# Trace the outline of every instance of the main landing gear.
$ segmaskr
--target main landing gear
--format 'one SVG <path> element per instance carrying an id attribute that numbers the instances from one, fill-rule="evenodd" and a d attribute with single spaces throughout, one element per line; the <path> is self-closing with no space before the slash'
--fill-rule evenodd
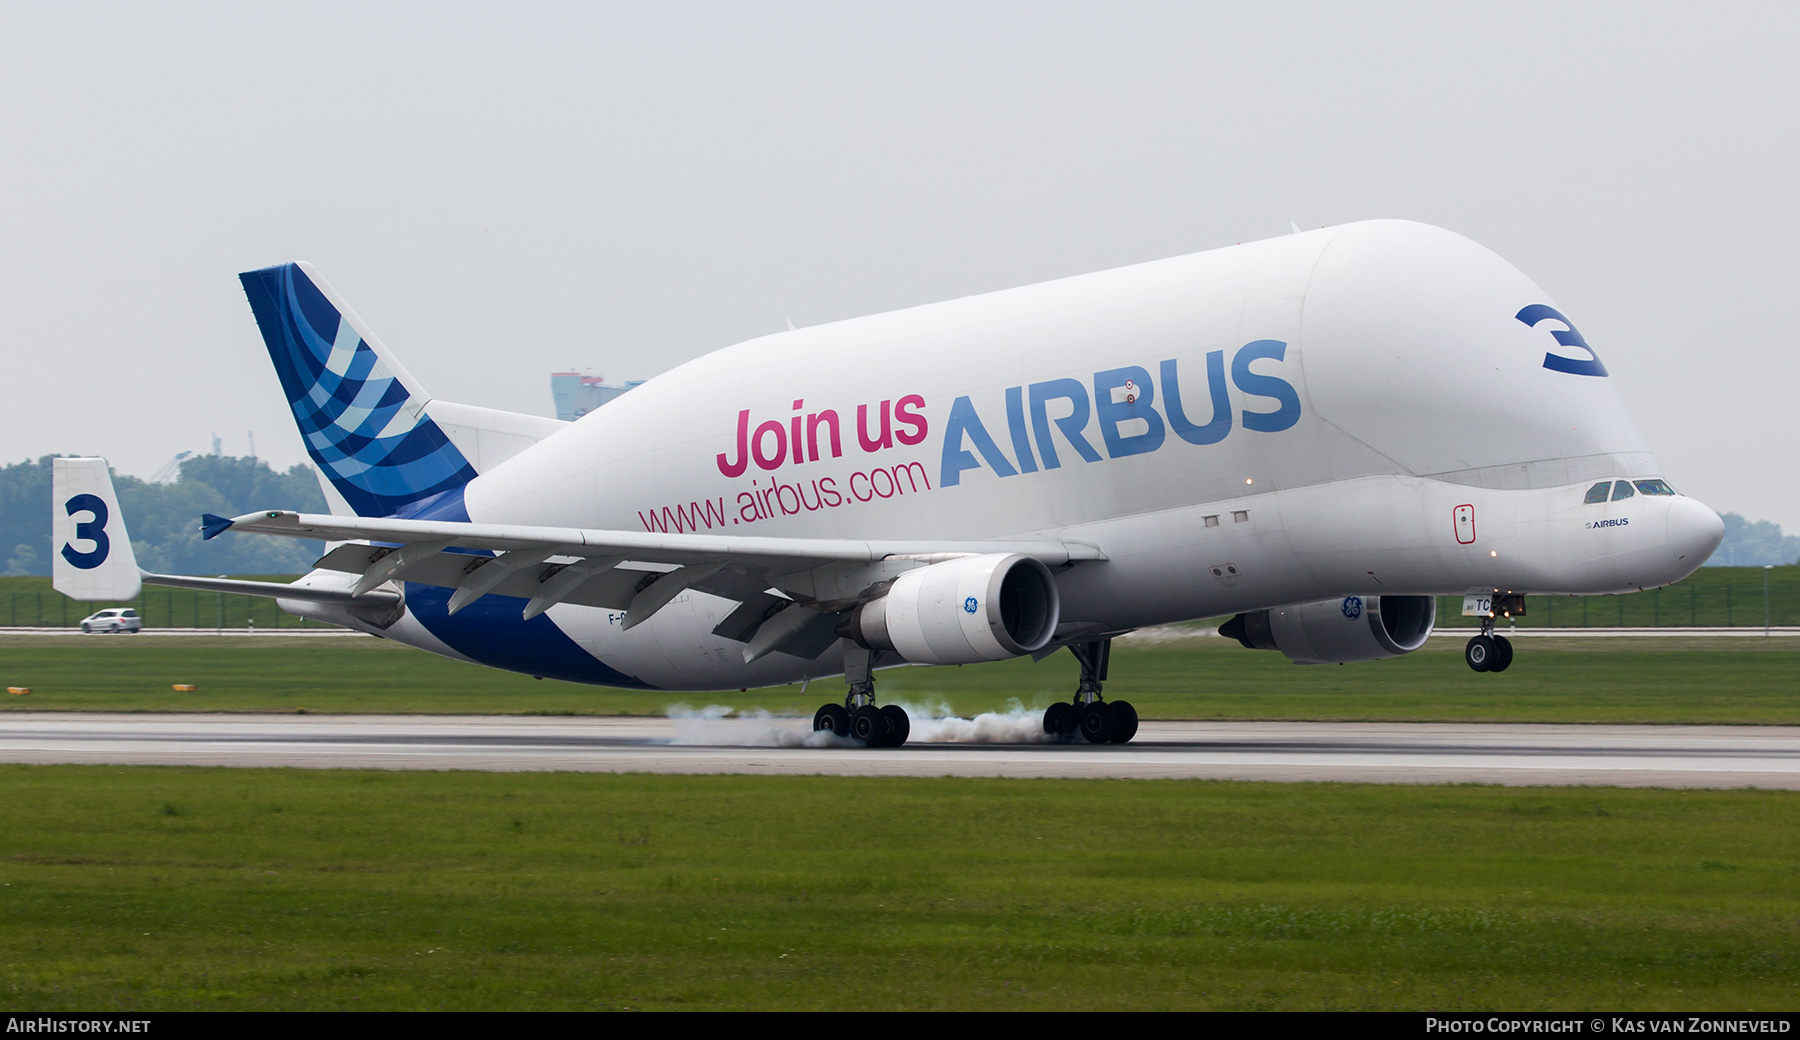
<path id="1" fill-rule="evenodd" d="M 1081 676 L 1073 702 L 1054 703 L 1044 712 L 1043 727 L 1045 733 L 1062 740 L 1071 741 L 1078 735 L 1093 744 L 1115 743 L 1122 744 L 1131 741 L 1138 728 L 1138 716 L 1133 706 L 1124 700 L 1105 702 L 1102 696 L 1102 683 L 1107 677 L 1111 639 L 1104 639 L 1085 643 L 1069 644 L 1069 648 L 1080 664 Z"/>
<path id="2" fill-rule="evenodd" d="M 815 732 L 828 730 L 841 737 L 855 738 L 869 747 L 898 747 L 904 745 L 910 733 L 910 718 L 898 705 L 875 706 L 872 676 L 875 652 L 846 639 L 844 643 L 845 661 L 845 677 L 849 687 L 844 704 L 826 703 L 815 713 L 813 728 Z"/>
<path id="3" fill-rule="evenodd" d="M 1511 665 L 1513 657 L 1513 647 L 1506 637 L 1493 634 L 1493 617 L 1483 618 L 1480 634 L 1470 639 L 1465 648 L 1465 661 L 1471 669 L 1477 672 L 1501 672 Z"/>

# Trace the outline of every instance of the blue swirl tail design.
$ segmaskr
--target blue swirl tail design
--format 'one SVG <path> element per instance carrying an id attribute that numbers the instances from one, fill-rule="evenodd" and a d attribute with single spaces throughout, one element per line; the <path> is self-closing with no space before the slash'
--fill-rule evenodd
<path id="1" fill-rule="evenodd" d="M 329 287 L 304 263 L 288 263 L 239 275 L 310 456 L 351 509 L 361 516 L 394 516 L 423 500 L 458 490 L 476 475 L 476 470 L 424 410 L 430 399 Z"/>

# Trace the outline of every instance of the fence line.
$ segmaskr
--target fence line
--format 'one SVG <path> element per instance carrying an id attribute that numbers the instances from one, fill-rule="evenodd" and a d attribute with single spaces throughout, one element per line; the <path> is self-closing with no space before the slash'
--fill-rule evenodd
<path id="1" fill-rule="evenodd" d="M 1525 625 L 1553 628 L 1668 627 L 1697 628 L 1763 624 L 1764 618 L 1764 590 L 1760 581 L 1749 587 L 1736 581 L 1716 584 L 1684 583 L 1645 592 L 1607 597 L 1526 596 Z M 1768 591 L 1768 622 L 1776 626 L 1800 625 L 1800 587 L 1773 586 Z M 1438 596 L 1438 627 L 1472 627 L 1479 624 L 1479 618 L 1462 617 L 1462 597 Z M 1581 604 L 1575 610 L 1573 599 Z"/>
<path id="2" fill-rule="evenodd" d="M 117 602 L 77 602 L 48 589 L 10 590 L 0 593 L 0 627 L 74 627 L 91 614 L 104 609 L 127 607 L 135 610 L 147 628 L 193 627 L 235 628 L 285 628 L 306 627 L 306 619 L 285 614 L 271 598 L 242 594 L 153 587 L 145 587 L 137 599 Z"/>

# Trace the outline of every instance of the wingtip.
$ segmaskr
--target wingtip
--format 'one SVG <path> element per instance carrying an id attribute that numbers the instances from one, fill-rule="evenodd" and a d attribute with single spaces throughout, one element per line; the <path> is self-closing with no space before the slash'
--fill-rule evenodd
<path id="1" fill-rule="evenodd" d="M 207 513 L 203 514 L 201 529 L 204 540 L 209 540 L 231 528 L 236 522 L 232 519 L 223 517 L 213 514 Z"/>

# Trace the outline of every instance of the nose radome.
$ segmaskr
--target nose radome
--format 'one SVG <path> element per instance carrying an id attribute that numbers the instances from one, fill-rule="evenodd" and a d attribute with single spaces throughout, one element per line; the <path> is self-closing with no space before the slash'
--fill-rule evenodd
<path id="1" fill-rule="evenodd" d="M 1724 522 L 1713 510 L 1696 500 L 1688 497 L 1678 497 L 1671 501 L 1667 517 L 1669 549 L 1678 561 L 1690 567 L 1697 567 L 1705 563 L 1721 543 L 1724 533 Z"/>

